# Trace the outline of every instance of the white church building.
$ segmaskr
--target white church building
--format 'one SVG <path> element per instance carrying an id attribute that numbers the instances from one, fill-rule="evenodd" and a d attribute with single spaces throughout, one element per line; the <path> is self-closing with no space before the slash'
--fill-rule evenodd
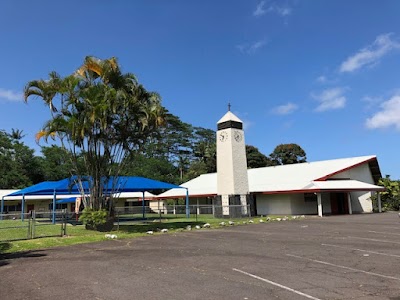
<path id="1" fill-rule="evenodd" d="M 316 215 L 366 213 L 373 212 L 372 196 L 376 195 L 378 210 L 381 211 L 380 196 L 379 192 L 385 189 L 376 183 L 382 177 L 376 155 L 345 158 L 321 161 L 248 169 L 246 160 L 245 141 L 242 121 L 229 110 L 217 123 L 217 173 L 204 174 L 180 185 L 188 189 L 190 204 L 211 204 L 222 207 L 221 215 L 226 216 L 233 216 L 228 205 L 242 205 L 241 214 L 247 214 L 246 208 L 250 207 L 252 215 Z M 186 191 L 182 189 L 171 189 L 157 196 L 158 199 L 173 199 L 186 197 Z"/>

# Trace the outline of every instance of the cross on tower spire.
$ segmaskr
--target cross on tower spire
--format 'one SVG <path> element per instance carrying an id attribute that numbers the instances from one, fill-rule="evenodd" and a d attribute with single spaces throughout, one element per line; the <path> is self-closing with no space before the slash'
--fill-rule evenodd
<path id="1" fill-rule="evenodd" d="M 232 110 L 231 109 L 231 105 L 229 101 L 228 103 L 228 111 Z"/>

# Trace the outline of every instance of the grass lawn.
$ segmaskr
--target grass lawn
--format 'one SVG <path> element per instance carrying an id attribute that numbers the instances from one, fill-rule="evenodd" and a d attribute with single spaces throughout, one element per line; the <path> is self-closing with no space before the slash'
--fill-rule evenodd
<path id="1" fill-rule="evenodd" d="M 19 239 L 27 238 L 27 225 L 28 221 L 11 220 L 9 221 L 0 221 L 0 253 L 11 253 L 23 251 L 34 250 L 85 243 L 97 242 L 107 240 L 105 236 L 105 232 L 86 230 L 84 225 L 75 225 L 67 224 L 67 234 L 61 237 L 61 224 L 54 225 L 48 224 L 41 226 L 37 224 L 35 227 L 35 236 L 40 238 L 25 240 L 18 240 L 7 242 L 4 240 Z M 250 224 L 249 219 L 244 218 L 235 220 L 219 219 L 205 215 L 197 217 L 197 221 L 193 218 L 163 218 L 160 223 L 159 219 L 150 220 L 143 222 L 132 221 L 115 223 L 114 229 L 108 234 L 116 234 L 118 239 L 124 239 L 147 235 L 147 231 L 152 231 L 156 234 L 161 234 L 160 229 L 168 229 L 168 233 L 173 232 L 186 231 L 187 226 L 191 225 L 193 230 L 197 230 L 196 225 L 202 227 L 205 223 L 209 223 L 212 228 L 220 228 L 224 226 L 229 226 L 228 221 L 234 221 L 234 226 Z M 270 222 L 279 220 L 278 216 L 269 216 L 269 222 L 266 217 L 256 217 L 250 219 L 252 223 Z M 225 221 L 225 225 L 220 224 Z"/>

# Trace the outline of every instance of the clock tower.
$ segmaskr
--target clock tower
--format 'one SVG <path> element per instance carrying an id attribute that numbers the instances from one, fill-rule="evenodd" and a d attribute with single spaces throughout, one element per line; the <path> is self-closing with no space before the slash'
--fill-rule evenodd
<path id="1" fill-rule="evenodd" d="M 245 143 L 243 128 L 243 122 L 230 111 L 230 104 L 229 111 L 217 122 L 217 192 L 218 196 L 216 201 L 217 207 L 222 207 L 222 209 L 216 209 L 216 215 L 222 216 L 237 217 L 248 214 L 249 192 Z"/>

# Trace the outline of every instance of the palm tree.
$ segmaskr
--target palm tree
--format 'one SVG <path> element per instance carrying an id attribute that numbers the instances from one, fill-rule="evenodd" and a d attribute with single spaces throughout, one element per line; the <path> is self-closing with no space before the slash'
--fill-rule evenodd
<path id="1" fill-rule="evenodd" d="M 8 134 L 11 138 L 16 140 L 20 140 L 27 135 L 23 134 L 23 130 L 16 129 L 12 128 L 10 134 Z"/>
<path id="2" fill-rule="evenodd" d="M 64 148 L 70 151 L 72 155 L 75 175 L 89 175 L 84 178 L 90 178 L 90 198 L 84 205 L 98 211 L 106 207 L 106 197 L 103 190 L 104 178 L 117 178 L 127 157 L 132 150 L 138 149 L 157 128 L 163 123 L 165 110 L 161 105 L 160 95 L 148 91 L 138 83 L 136 77 L 130 73 L 122 73 L 117 60 L 113 58 L 103 60 L 89 56 L 75 73 L 64 78 L 59 77 L 55 72 L 50 73 L 50 80 L 35 80 L 28 83 L 24 91 L 25 101 L 32 96 L 36 96 L 42 99 L 51 109 L 51 118 L 37 135 L 37 140 L 59 137 Z M 77 161 L 83 156 L 85 170 L 79 170 Z M 112 214 L 112 205 L 108 205 L 109 214 Z"/>

